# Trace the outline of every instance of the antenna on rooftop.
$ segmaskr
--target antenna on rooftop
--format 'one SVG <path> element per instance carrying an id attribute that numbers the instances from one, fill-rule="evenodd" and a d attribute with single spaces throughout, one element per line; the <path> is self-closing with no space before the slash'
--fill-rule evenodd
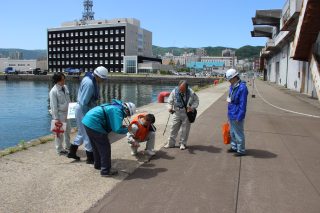
<path id="1" fill-rule="evenodd" d="M 84 12 L 82 13 L 82 17 L 81 22 L 84 24 L 86 24 L 86 21 L 90 20 L 94 20 L 94 12 L 92 10 L 93 4 L 93 0 L 84 0 L 83 3 L 84 8 Z"/>

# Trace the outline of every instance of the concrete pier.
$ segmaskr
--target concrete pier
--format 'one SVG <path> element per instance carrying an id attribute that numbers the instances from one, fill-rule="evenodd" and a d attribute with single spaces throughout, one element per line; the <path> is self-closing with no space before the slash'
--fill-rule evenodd
<path id="1" fill-rule="evenodd" d="M 170 125 L 163 136 L 163 131 L 168 118 L 168 113 L 164 104 L 153 104 L 140 108 L 140 112 L 148 111 L 155 114 L 157 131 L 156 140 L 156 156 L 149 159 L 140 152 L 138 160 L 130 155 L 130 149 L 124 136 L 112 134 L 112 165 L 121 172 L 118 176 L 110 178 L 102 178 L 97 170 L 85 163 L 85 153 L 80 149 L 81 162 L 75 162 L 63 156 L 56 156 L 53 143 L 36 146 L 24 151 L 0 158 L 0 212 L 85 212 L 137 213 L 152 212 L 156 213 L 171 212 L 192 213 L 196 212 L 207 213 L 217 212 L 238 213 L 277 213 L 287 212 L 298 213 L 302 212 L 317 213 L 320 208 L 320 166 L 319 162 L 320 142 L 320 107 L 318 101 L 297 93 L 289 92 L 273 85 L 260 81 L 256 81 L 255 99 L 248 95 L 248 106 L 245 127 L 247 156 L 236 157 L 226 152 L 229 147 L 222 143 L 221 124 L 227 121 L 226 110 L 226 94 L 229 84 L 225 83 L 205 89 L 198 93 L 200 100 L 199 113 L 196 122 L 192 125 L 187 149 L 182 151 L 177 148 L 167 149 L 162 148 L 168 137 Z"/>
<path id="2" fill-rule="evenodd" d="M 27 150 L 13 154 L 0 158 L 0 197 L 1 203 L 0 208 L 0 212 L 61 212 L 76 213 L 86 211 L 112 190 L 116 185 L 120 183 L 137 168 L 146 161 L 149 160 L 147 156 L 140 154 L 138 159 L 130 155 L 130 148 L 126 140 L 123 135 L 110 134 L 110 138 L 112 143 L 112 166 L 121 171 L 119 175 L 113 178 L 104 178 L 100 177 L 99 171 L 90 166 L 85 163 L 85 152 L 81 150 L 77 152 L 81 157 L 81 162 L 76 162 L 63 156 L 58 156 L 55 152 L 54 143 L 52 142 L 32 147 Z M 165 104 L 154 103 L 138 109 L 141 112 L 150 112 L 155 114 L 157 131 L 155 149 L 159 151 L 165 143 L 169 133 L 170 127 L 170 123 L 164 136 L 163 133 L 169 114 L 167 111 Z M 200 104 L 198 112 L 200 116 L 210 105 L 221 97 L 227 90 L 228 84 L 224 83 L 215 87 L 213 86 L 198 93 L 200 100 Z M 144 144 L 142 144 L 141 150 L 143 150 Z"/>

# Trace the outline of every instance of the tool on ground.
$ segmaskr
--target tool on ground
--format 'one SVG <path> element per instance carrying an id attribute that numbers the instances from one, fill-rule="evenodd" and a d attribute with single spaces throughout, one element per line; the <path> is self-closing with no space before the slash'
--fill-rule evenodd
<path id="1" fill-rule="evenodd" d="M 164 130 L 163 135 L 165 134 L 168 123 L 170 118 L 171 114 L 175 113 L 175 111 L 171 111 L 169 114 L 167 122 Z"/>
<path id="2" fill-rule="evenodd" d="M 252 80 L 252 96 L 251 94 L 252 98 L 255 98 L 254 90 L 255 82 L 255 77 L 253 77 Z"/>

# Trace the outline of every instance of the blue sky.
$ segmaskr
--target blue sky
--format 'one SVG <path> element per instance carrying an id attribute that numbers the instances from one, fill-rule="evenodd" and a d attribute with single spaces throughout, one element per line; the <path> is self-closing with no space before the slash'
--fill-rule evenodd
<path id="1" fill-rule="evenodd" d="M 267 39 L 263 38 L 252 38 L 250 32 L 253 28 L 251 17 L 255 16 L 255 11 L 261 9 L 282 9 L 285 2 L 284 0 L 163 0 L 159 1 L 149 0 L 94 0 L 94 5 L 95 19 L 108 19 L 130 17 L 139 19 L 142 27 L 153 32 L 153 44 L 158 46 L 167 47 L 171 46 L 184 47 L 224 46 L 238 48 L 245 45 L 264 45 Z M 62 22 L 75 20 L 82 18 L 83 6 L 83 0 L 1 0 L 1 4 L 0 21 L 1 25 L 0 42 L 0 48 L 42 49 L 46 49 L 46 28 L 59 27 Z"/>

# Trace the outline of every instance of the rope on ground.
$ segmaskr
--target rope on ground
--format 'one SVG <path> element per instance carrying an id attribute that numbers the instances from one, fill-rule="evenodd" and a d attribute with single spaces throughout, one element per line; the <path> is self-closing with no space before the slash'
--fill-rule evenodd
<path id="1" fill-rule="evenodd" d="M 308 114 L 298 112 L 282 108 L 274 105 L 270 103 L 270 102 L 263 98 L 258 89 L 256 85 L 255 88 L 259 96 L 264 102 L 273 107 L 277 109 L 292 113 L 304 116 L 316 118 L 320 118 L 320 116 Z"/>

